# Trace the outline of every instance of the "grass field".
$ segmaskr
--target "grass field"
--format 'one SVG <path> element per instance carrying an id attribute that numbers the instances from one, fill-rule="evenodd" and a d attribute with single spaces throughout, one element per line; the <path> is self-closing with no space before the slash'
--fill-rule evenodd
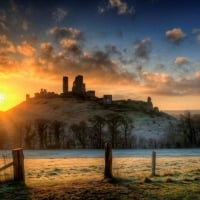
<path id="1" fill-rule="evenodd" d="M 104 180 L 103 174 L 104 170 L 104 158 L 88 158 L 52 159 L 25 159 L 26 181 L 25 185 L 20 183 L 8 182 L 0 185 L 0 199 L 18 199 L 22 200 L 27 199 L 186 199 L 191 200 L 200 199 L 200 158 L 196 157 L 176 157 L 172 158 L 157 158 L 156 177 L 151 176 L 151 158 L 113 158 L 113 172 L 114 178 L 109 180 Z"/>

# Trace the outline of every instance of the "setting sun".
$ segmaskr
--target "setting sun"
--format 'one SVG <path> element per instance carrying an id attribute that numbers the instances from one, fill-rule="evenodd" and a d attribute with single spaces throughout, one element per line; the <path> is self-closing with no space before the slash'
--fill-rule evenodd
<path id="1" fill-rule="evenodd" d="M 0 17 L 0 94 L 4 94 L 6 98 L 0 97 L 0 110 L 8 110 L 25 100 L 26 93 L 32 96 L 42 88 L 52 92 L 62 93 L 61 80 L 63 76 L 68 76 L 70 81 L 78 74 L 83 75 L 87 83 L 88 89 L 95 89 L 100 97 L 107 93 L 113 95 L 113 99 L 123 99 L 146 100 L 149 95 L 161 110 L 200 110 L 199 95 L 200 73 L 199 66 L 200 32 L 198 20 L 194 20 L 193 15 L 199 16 L 200 2 L 194 0 L 186 1 L 178 12 L 175 8 L 179 6 L 179 2 L 173 2 L 173 7 L 169 1 L 156 1 L 106 0 L 102 2 L 96 1 L 87 4 L 88 11 L 80 8 L 85 7 L 86 3 L 81 1 L 77 4 L 72 1 L 57 1 L 48 5 L 44 2 L 11 0 L 1 2 Z M 169 14 L 167 10 L 171 5 L 172 9 Z M 156 26 L 156 30 L 151 28 Z"/>
<path id="2" fill-rule="evenodd" d="M 15 94 L 15 93 L 10 90 L 3 89 L 3 93 L 0 93 L 0 111 L 6 111 L 10 109 L 18 104 L 24 100 L 20 97 L 23 96 L 20 92 Z"/>
<path id="3" fill-rule="evenodd" d="M 0 104 L 2 104 L 4 102 L 5 96 L 6 95 L 0 94 Z"/>

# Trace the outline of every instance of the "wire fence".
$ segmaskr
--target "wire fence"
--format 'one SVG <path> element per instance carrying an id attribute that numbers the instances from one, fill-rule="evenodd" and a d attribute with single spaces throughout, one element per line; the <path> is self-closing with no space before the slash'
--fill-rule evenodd
<path id="1" fill-rule="evenodd" d="M 0 183 L 14 179 L 13 178 L 13 171 L 12 167 L 7 167 L 4 169 L 0 170 Z M 0 169 L 3 165 L 4 166 L 10 165 L 8 164 L 12 162 L 12 155 L 11 151 L 7 151 L 9 150 L 1 152 L 0 159 Z"/>

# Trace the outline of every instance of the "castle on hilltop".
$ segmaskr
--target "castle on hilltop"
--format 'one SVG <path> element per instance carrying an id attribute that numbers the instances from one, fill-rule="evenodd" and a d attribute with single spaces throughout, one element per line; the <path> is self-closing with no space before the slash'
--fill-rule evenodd
<path id="1" fill-rule="evenodd" d="M 63 77 L 63 93 L 60 95 L 63 97 L 73 97 L 87 99 L 97 99 L 97 97 L 95 95 L 95 91 L 93 90 L 86 91 L 86 87 L 84 82 L 83 81 L 83 76 L 81 75 L 77 75 L 79 76 L 76 76 L 74 81 L 73 82 L 72 91 L 69 91 L 68 88 L 68 77 L 66 76 Z"/>
<path id="2" fill-rule="evenodd" d="M 39 98 L 53 98 L 57 97 L 66 98 L 76 98 L 78 99 L 96 101 L 102 103 L 102 104 L 107 107 L 111 107 L 116 110 L 128 110 L 132 109 L 137 110 L 143 110 L 147 112 L 154 112 L 159 113 L 159 108 L 157 107 L 153 107 L 153 103 L 152 102 L 151 97 L 148 97 L 146 102 L 142 101 L 130 100 L 117 100 L 113 101 L 112 99 L 112 95 L 110 94 L 103 95 L 103 98 L 96 97 L 95 94 L 95 90 L 92 90 L 86 91 L 86 86 L 83 80 L 83 76 L 82 75 L 78 75 L 73 82 L 72 89 L 73 90 L 69 91 L 69 80 L 67 76 L 63 76 L 62 88 L 62 92 L 61 94 L 57 94 L 53 92 L 49 92 L 48 93 L 46 89 L 41 89 L 40 92 L 36 93 L 34 98 L 38 99 Z M 27 101 L 31 99 L 29 95 L 27 93 L 26 98 Z"/>

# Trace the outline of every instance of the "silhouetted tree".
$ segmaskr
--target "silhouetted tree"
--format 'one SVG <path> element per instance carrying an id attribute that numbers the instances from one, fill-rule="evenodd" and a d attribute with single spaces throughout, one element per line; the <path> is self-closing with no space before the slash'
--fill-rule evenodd
<path id="1" fill-rule="evenodd" d="M 18 147 L 22 147 L 23 146 L 24 132 L 24 128 L 25 122 L 21 121 L 18 121 L 14 122 L 15 129 L 13 139 L 14 146 Z"/>
<path id="2" fill-rule="evenodd" d="M 130 141 L 131 137 L 130 139 L 132 129 L 134 128 L 133 125 L 133 120 L 129 117 L 126 115 L 125 115 L 121 117 L 120 122 L 122 123 L 120 123 L 123 136 L 123 147 L 126 148 L 130 148 L 131 144 L 131 139 Z"/>
<path id="3" fill-rule="evenodd" d="M 74 134 L 74 136 L 75 140 L 79 140 L 77 141 L 81 144 L 82 148 L 86 148 L 87 143 L 87 139 L 88 133 L 87 134 L 88 127 L 86 122 L 84 121 L 82 121 L 78 124 L 72 124 L 70 127 L 70 128 Z"/>
<path id="4" fill-rule="evenodd" d="M 56 120 L 54 120 L 51 124 L 51 126 L 52 128 L 55 141 L 55 148 L 58 148 L 58 150 L 61 146 L 61 136 L 63 132 L 64 127 L 64 123 L 60 121 Z"/>
<path id="5" fill-rule="evenodd" d="M 93 140 L 95 144 L 96 149 L 97 148 L 101 148 L 103 147 L 102 140 L 102 136 L 103 128 L 105 125 L 105 121 L 104 117 L 98 115 L 94 115 L 93 117 L 88 120 L 91 122 L 92 128 L 92 136 L 90 137 L 93 137 Z"/>
<path id="6" fill-rule="evenodd" d="M 32 149 L 33 147 L 33 143 L 34 143 L 33 139 L 34 137 L 34 133 L 31 132 L 32 126 L 32 125 L 31 121 L 26 121 L 24 124 L 25 135 L 24 139 L 25 143 L 25 148 L 28 149 Z"/>
<path id="7" fill-rule="evenodd" d="M 190 112 L 185 112 L 185 113 L 183 116 L 182 114 L 180 119 L 181 123 L 181 127 L 184 134 L 184 137 L 185 141 L 184 141 L 186 146 L 191 146 L 195 145 L 196 141 L 196 134 L 194 125 Z"/>
<path id="8" fill-rule="evenodd" d="M 111 135 L 111 143 L 113 148 L 117 148 L 118 135 L 119 131 L 118 129 L 121 124 L 122 116 L 118 114 L 114 113 L 111 113 L 106 115 L 106 120 L 108 127 L 108 129 Z"/>
<path id="9" fill-rule="evenodd" d="M 76 147 L 75 142 L 74 135 L 72 131 L 70 131 L 70 127 L 66 127 L 69 128 L 68 130 L 64 132 L 63 137 L 63 148 L 68 149 L 75 148 Z"/>
<path id="10" fill-rule="evenodd" d="M 193 116 L 193 121 L 196 133 L 196 143 L 197 147 L 200 147 L 200 114 L 197 114 Z"/>
<path id="11" fill-rule="evenodd" d="M 35 122 L 36 129 L 39 139 L 39 147 L 40 149 L 44 149 L 45 148 L 44 145 L 46 143 L 45 139 L 46 141 L 46 132 L 45 132 L 48 126 L 48 121 L 44 119 L 36 119 Z"/>

